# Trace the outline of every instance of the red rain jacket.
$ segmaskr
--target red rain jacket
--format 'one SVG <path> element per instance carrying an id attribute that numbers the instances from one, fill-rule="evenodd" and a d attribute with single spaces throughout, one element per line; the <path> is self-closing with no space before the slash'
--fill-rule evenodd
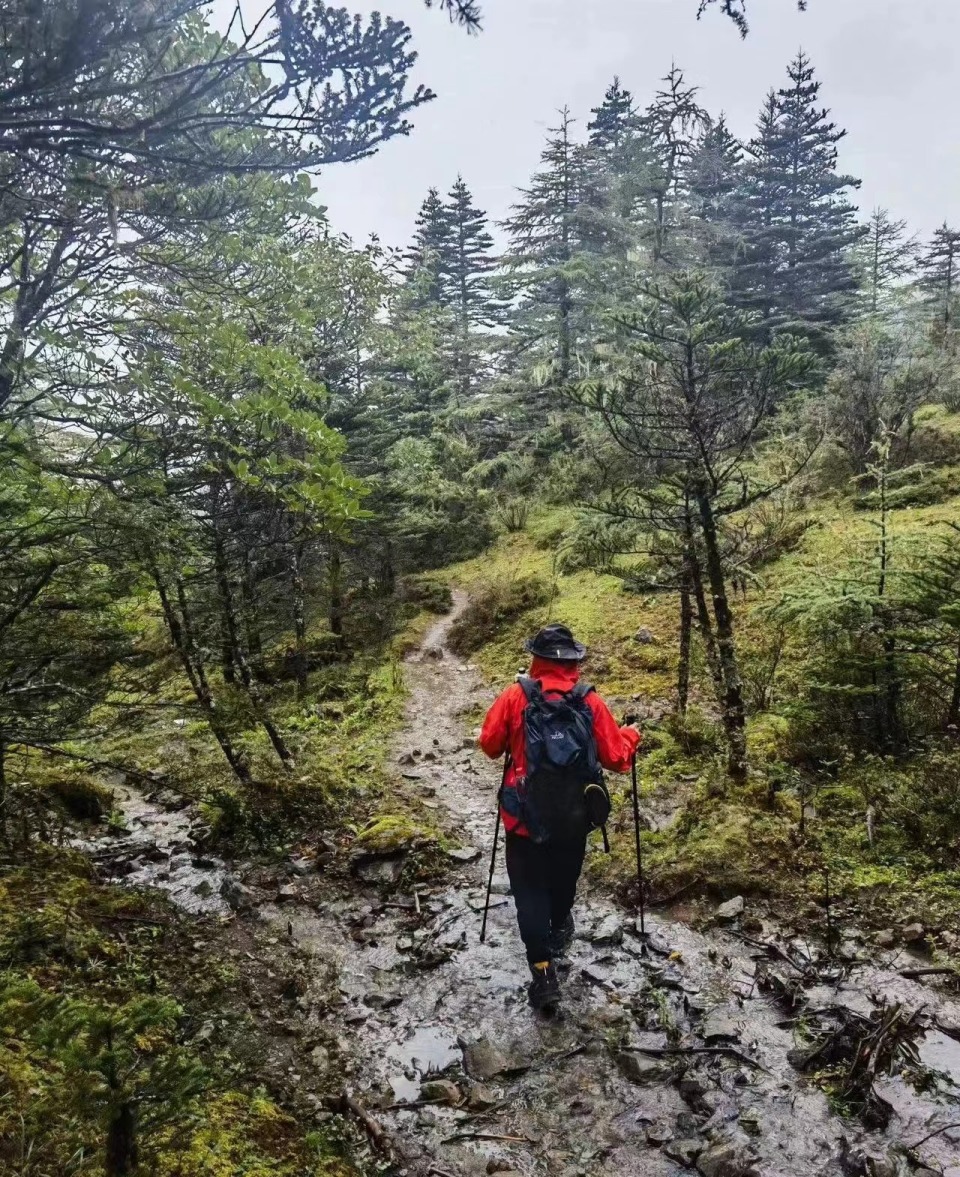
<path id="1" fill-rule="evenodd" d="M 479 739 L 483 752 L 492 759 L 497 759 L 509 750 L 511 761 L 505 780 L 505 788 L 515 788 L 517 780 L 526 774 L 523 715 L 527 702 L 522 686 L 515 682 L 501 694 L 491 707 L 485 719 Z M 619 773 L 627 773 L 643 736 L 632 730 L 619 727 L 606 705 L 594 691 L 586 697 L 593 714 L 593 727 L 599 761 L 604 768 Z M 579 668 L 535 657 L 528 672 L 531 677 L 539 681 L 544 692 L 572 690 L 579 680 Z M 506 832 L 529 836 L 525 826 L 501 807 L 501 814 Z"/>

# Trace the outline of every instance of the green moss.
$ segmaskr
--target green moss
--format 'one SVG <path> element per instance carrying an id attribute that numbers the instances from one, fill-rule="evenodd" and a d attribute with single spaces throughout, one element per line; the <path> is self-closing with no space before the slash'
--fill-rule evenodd
<path id="1" fill-rule="evenodd" d="M 388 814 L 377 817 L 359 833 L 355 843 L 356 849 L 379 854 L 389 854 L 406 849 L 418 849 L 428 844 L 437 842 L 439 837 L 436 831 L 415 821 L 407 815 Z"/>

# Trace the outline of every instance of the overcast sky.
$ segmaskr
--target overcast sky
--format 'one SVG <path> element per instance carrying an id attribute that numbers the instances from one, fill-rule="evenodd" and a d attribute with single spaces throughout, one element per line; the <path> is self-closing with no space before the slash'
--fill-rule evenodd
<path id="1" fill-rule="evenodd" d="M 674 60 L 701 89 L 701 101 L 714 115 L 724 110 L 734 131 L 748 138 L 766 91 L 782 83 L 787 63 L 801 46 L 812 59 L 823 85 L 822 97 L 848 135 L 841 145 L 841 167 L 864 180 L 857 200 L 864 211 L 881 204 L 925 234 L 944 221 L 960 222 L 960 155 L 956 125 L 960 15 L 959 0 L 809 0 L 809 11 L 798 14 L 794 0 L 750 0 L 751 34 L 745 42 L 718 10 L 696 21 L 697 0 L 482 0 L 485 28 L 474 38 L 416 0 L 378 0 L 377 7 L 410 23 L 420 56 L 415 77 L 438 93 L 435 101 L 417 113 L 412 136 L 391 142 L 370 160 L 332 167 L 319 178 L 318 188 L 335 228 L 361 241 L 375 231 L 386 244 L 405 244 L 428 186 L 448 190 L 459 171 L 490 216 L 501 218 L 536 165 L 545 132 L 566 103 L 583 126 L 615 73 L 644 105 Z"/>

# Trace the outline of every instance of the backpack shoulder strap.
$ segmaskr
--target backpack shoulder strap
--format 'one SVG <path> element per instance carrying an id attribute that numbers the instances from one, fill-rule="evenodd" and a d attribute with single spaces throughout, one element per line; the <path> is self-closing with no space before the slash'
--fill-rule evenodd
<path id="1" fill-rule="evenodd" d="M 519 675 L 517 681 L 524 693 L 527 703 L 542 696 L 542 690 L 540 682 L 528 675 Z"/>
<path id="2" fill-rule="evenodd" d="M 590 694 L 595 693 L 595 689 L 592 685 L 582 682 L 578 682 L 570 694 L 577 700 L 585 700 Z"/>

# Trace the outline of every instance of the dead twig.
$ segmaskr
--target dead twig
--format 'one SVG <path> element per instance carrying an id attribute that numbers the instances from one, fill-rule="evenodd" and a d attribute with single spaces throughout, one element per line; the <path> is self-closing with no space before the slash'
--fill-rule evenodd
<path id="1" fill-rule="evenodd" d="M 339 1099 L 340 1110 L 345 1113 L 349 1112 L 359 1121 L 369 1136 L 373 1146 L 392 1160 L 395 1152 L 393 1144 L 387 1132 L 381 1125 L 354 1096 L 344 1089 Z"/>
<path id="2" fill-rule="evenodd" d="M 772 1073 L 760 1063 L 736 1048 L 731 1046 L 704 1046 L 700 1047 L 625 1047 L 626 1052 L 647 1054 L 653 1057 L 666 1057 L 680 1055 L 721 1055 L 731 1057 L 767 1074 Z"/>
<path id="3" fill-rule="evenodd" d="M 946 1131 L 960 1127 L 960 1123 L 953 1123 L 943 1126 L 931 1132 L 926 1136 L 912 1145 L 908 1146 L 907 1151 L 910 1152 L 914 1151 L 930 1140 Z"/>
<path id="4" fill-rule="evenodd" d="M 960 975 L 955 968 L 949 967 L 928 967 L 926 968 L 920 968 L 901 970 L 899 975 L 908 979 L 920 979 L 925 977 L 941 975 L 949 975 L 956 976 Z"/>
<path id="5" fill-rule="evenodd" d="M 476 1132 L 464 1132 L 455 1134 L 442 1140 L 441 1144 L 445 1145 L 470 1140 L 483 1140 L 487 1141 L 533 1145 L 538 1142 L 524 1136 L 513 1136 Z"/>

